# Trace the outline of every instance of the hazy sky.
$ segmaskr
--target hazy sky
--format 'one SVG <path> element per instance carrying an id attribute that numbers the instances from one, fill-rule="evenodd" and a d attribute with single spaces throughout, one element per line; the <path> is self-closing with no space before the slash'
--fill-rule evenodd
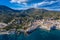
<path id="1" fill-rule="evenodd" d="M 0 5 L 5 5 L 11 8 L 16 9 L 21 9 L 34 8 L 42 8 L 52 10 L 60 10 L 60 0 L 0 0 Z"/>

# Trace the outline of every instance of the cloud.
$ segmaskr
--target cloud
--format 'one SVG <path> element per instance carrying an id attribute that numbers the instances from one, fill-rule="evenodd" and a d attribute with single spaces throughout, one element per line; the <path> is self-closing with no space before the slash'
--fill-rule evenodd
<path id="1" fill-rule="evenodd" d="M 15 3 L 19 5 L 19 8 L 16 9 L 22 9 L 35 8 L 41 8 L 53 10 L 60 10 L 60 0 L 48 0 L 38 1 L 34 0 L 36 1 L 32 0 L 12 0 L 9 2 L 14 3 Z"/>
<path id="2" fill-rule="evenodd" d="M 16 3 L 20 5 L 21 4 L 25 6 L 26 7 L 37 7 L 41 6 L 50 5 L 57 2 L 58 1 L 47 1 L 45 0 L 41 2 L 35 3 L 31 2 L 31 5 L 28 4 L 29 0 L 13 0 L 9 1 L 12 3 Z"/>
<path id="3" fill-rule="evenodd" d="M 41 6 L 50 5 L 56 3 L 58 1 L 53 1 L 47 2 L 49 1 L 45 1 L 38 3 L 32 5 L 35 7 Z"/>
<path id="4" fill-rule="evenodd" d="M 28 0 L 12 0 L 9 2 L 13 3 L 22 4 L 26 5 Z"/>
<path id="5" fill-rule="evenodd" d="M 57 7 L 56 9 L 50 8 L 45 8 L 43 9 L 49 10 L 60 11 L 60 7 L 59 10 Z"/>

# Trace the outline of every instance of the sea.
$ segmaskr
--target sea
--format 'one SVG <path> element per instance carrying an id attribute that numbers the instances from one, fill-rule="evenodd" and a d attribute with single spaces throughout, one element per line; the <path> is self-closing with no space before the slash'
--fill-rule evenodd
<path id="1" fill-rule="evenodd" d="M 60 40 L 60 30 L 51 30 L 49 31 L 38 28 L 36 29 L 32 32 L 28 34 L 28 35 L 22 32 L 21 33 L 17 35 L 18 34 L 12 34 L 6 35 L 8 34 L 0 35 L 0 40 Z"/>

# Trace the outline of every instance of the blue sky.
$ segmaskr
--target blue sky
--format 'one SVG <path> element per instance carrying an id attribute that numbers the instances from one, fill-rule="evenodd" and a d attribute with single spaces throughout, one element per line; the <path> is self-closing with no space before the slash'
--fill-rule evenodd
<path id="1" fill-rule="evenodd" d="M 35 8 L 41 8 L 51 10 L 59 10 L 60 12 L 60 0 L 0 0 L 0 5 L 5 5 L 9 7 L 15 9 L 19 9 L 17 10 L 22 9 Z"/>

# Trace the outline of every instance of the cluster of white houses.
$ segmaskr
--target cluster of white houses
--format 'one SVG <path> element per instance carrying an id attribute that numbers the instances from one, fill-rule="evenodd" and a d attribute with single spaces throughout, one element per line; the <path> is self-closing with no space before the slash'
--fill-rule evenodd
<path id="1" fill-rule="evenodd" d="M 48 20 L 43 19 L 41 20 L 34 20 L 34 22 L 32 22 L 31 27 L 27 28 L 26 32 L 27 31 L 28 31 L 36 29 L 38 27 L 42 29 L 51 30 L 52 29 L 56 29 L 60 30 L 60 20 L 47 19 Z"/>
<path id="2" fill-rule="evenodd" d="M 59 29 L 60 31 L 60 20 L 49 19 L 45 20 L 46 19 L 40 19 L 42 20 L 38 19 L 40 20 L 35 20 L 31 23 L 29 24 L 32 25 L 25 30 L 26 32 L 29 31 L 36 29 L 37 27 L 48 30 L 55 29 Z M 0 23 L 0 31 L 3 31 L 2 27 L 3 28 L 5 27 L 8 26 L 8 24 L 2 23 Z M 14 29 L 12 32 L 12 34 L 14 30 L 15 31 Z M 6 31 L 5 34 L 7 33 L 8 34 Z M 23 28 L 23 30 L 24 30 L 24 29 Z M 4 29 L 4 31 L 5 31 L 5 30 Z M 2 34 L 3 34 L 3 33 L 2 32 Z"/>
<path id="3" fill-rule="evenodd" d="M 41 27 L 40 28 L 48 30 L 51 30 L 51 28 L 60 29 L 60 20 L 55 20 L 51 19 L 47 20 L 49 19 L 45 20 L 43 19 L 41 20 L 36 20 L 34 21 L 32 26 L 35 27 L 36 25 Z"/>

